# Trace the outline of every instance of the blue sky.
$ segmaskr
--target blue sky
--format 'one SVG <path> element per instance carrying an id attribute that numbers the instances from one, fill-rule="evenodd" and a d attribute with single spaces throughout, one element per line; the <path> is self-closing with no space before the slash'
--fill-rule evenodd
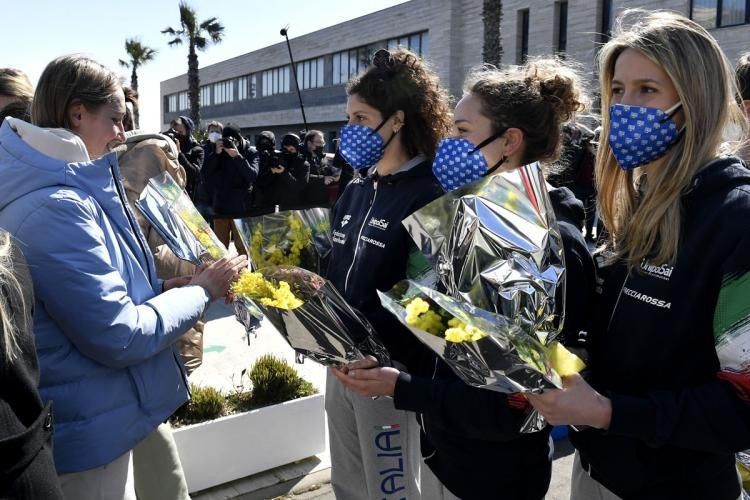
<path id="1" fill-rule="evenodd" d="M 139 88 L 141 96 L 141 125 L 148 130 L 160 127 L 159 110 L 159 82 L 187 71 L 187 49 L 184 45 L 173 48 L 167 45 L 168 37 L 159 32 L 167 26 L 179 27 L 178 0 L 150 0 L 100 1 L 64 0 L 56 2 L 36 0 L 16 1 L 4 7 L 5 21 L 0 31 L 1 67 L 14 67 L 24 70 L 35 83 L 48 62 L 58 56 L 73 53 L 87 54 L 130 80 L 130 69 L 120 67 L 117 60 L 126 58 L 124 43 L 126 38 L 137 37 L 146 45 L 159 50 L 155 60 L 139 70 Z M 191 0 L 190 4 L 196 9 L 200 20 L 215 16 L 225 25 L 225 41 L 198 54 L 201 67 L 282 41 L 278 29 L 288 24 L 291 38 L 401 3 L 406 0 L 285 0 L 281 1 L 237 0 Z"/>

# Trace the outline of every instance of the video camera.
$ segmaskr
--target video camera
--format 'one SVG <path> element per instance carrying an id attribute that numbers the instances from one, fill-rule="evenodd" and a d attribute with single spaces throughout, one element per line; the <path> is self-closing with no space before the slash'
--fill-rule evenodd
<path id="1" fill-rule="evenodd" d="M 275 168 L 281 166 L 281 152 L 277 150 L 273 149 L 263 149 L 258 152 L 259 156 L 259 160 L 261 168 Z"/>
<path id="2" fill-rule="evenodd" d="M 228 149 L 238 149 L 238 145 L 236 139 L 230 136 L 226 136 L 228 137 L 222 137 L 221 139 L 223 148 Z"/>
<path id="3" fill-rule="evenodd" d="M 163 134 L 171 139 L 176 142 L 178 141 L 178 135 L 177 131 L 173 128 L 169 128 L 167 131 L 163 132 Z"/>

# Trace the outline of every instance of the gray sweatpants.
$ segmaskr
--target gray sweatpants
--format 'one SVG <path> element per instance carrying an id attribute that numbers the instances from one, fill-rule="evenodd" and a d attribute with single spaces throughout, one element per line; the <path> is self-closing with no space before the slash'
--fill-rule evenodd
<path id="1" fill-rule="evenodd" d="M 325 400 L 329 431 L 331 462 L 331 481 L 336 498 L 342 500 L 409 500 L 420 499 L 420 472 L 421 456 L 419 442 L 419 428 L 413 413 L 395 409 L 392 398 L 373 399 L 360 396 L 346 388 L 329 372 L 327 378 Z"/>
<path id="2" fill-rule="evenodd" d="M 163 423 L 135 447 L 133 451 L 133 470 L 135 490 L 138 500 L 190 500 L 188 489 L 176 445 L 172 433 L 171 424 Z"/>
<path id="3" fill-rule="evenodd" d="M 110 463 L 99 467 L 75 473 L 61 474 L 59 477 L 64 496 L 67 500 L 98 499 L 136 500 L 133 478 L 132 449 Z"/>

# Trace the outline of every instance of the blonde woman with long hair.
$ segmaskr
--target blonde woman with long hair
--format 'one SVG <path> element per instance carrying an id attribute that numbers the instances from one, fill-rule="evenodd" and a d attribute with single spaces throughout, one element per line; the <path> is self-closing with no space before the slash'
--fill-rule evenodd
<path id="1" fill-rule="evenodd" d="M 622 26 L 634 15 L 636 21 L 627 28 L 622 27 L 600 52 L 600 72 L 604 118 L 597 164 L 598 205 L 610 237 L 600 257 L 600 275 L 603 279 L 591 349 L 591 375 L 586 382 L 579 375 L 566 379 L 564 388 L 528 398 L 552 423 L 588 426 L 572 433 L 571 440 L 578 450 L 572 481 L 572 498 L 683 498 L 736 500 L 741 493 L 732 453 L 750 447 L 750 370 L 725 371 L 727 358 L 742 359 L 741 346 L 733 345 L 747 327 L 750 316 L 750 174 L 737 157 L 721 155 L 722 135 L 729 125 L 745 127 L 737 102 L 737 88 L 731 65 L 712 36 L 698 24 L 674 13 L 637 11 L 624 14 Z"/>
<path id="2" fill-rule="evenodd" d="M 39 371 L 32 333 L 31 308 L 33 301 L 33 288 L 25 261 L 9 233 L 0 230 L 0 497 L 19 499 L 63 499 L 53 461 L 52 446 L 51 404 L 44 405 L 38 393 Z"/>

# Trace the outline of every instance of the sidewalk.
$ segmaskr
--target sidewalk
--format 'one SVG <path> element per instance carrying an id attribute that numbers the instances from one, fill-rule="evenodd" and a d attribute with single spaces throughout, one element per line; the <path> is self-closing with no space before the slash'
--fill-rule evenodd
<path id="1" fill-rule="evenodd" d="M 216 301 L 207 311 L 204 338 L 204 364 L 190 376 L 190 381 L 198 385 L 215 387 L 224 391 L 229 391 L 239 384 L 242 370 L 249 367 L 261 355 L 270 353 L 285 359 L 295 366 L 301 375 L 312 383 L 323 394 L 325 390 L 325 368 L 308 360 L 302 364 L 294 364 L 294 352 L 270 324 L 264 321 L 256 337 L 251 336 L 249 347 L 243 326 L 235 320 L 232 307 Z M 335 498 L 330 483 L 330 457 L 327 450 L 323 453 L 297 463 L 283 466 L 249 477 L 192 494 L 193 500 L 263 500 L 272 499 L 295 500 L 326 500 Z M 550 500 L 568 500 L 570 474 L 573 456 L 572 448 L 567 440 L 557 441 L 552 481 L 546 498 Z"/>

